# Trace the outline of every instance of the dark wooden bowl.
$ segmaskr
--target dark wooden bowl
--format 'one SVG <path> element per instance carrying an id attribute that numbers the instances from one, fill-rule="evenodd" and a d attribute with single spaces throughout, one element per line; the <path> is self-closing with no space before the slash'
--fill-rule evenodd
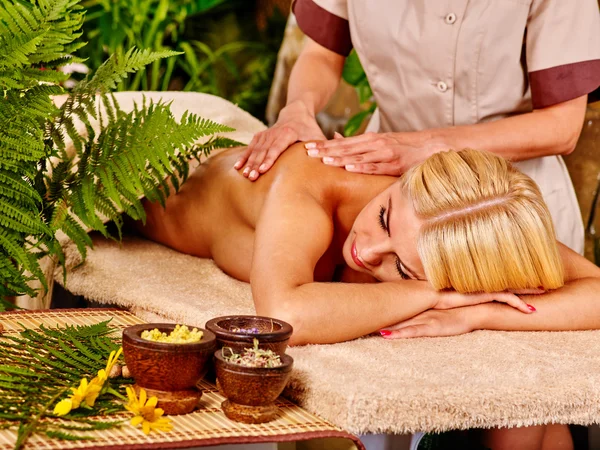
<path id="1" fill-rule="evenodd" d="M 227 362 L 224 358 L 220 349 L 214 353 L 217 379 L 220 389 L 227 400 L 222 403 L 222 408 L 224 412 L 230 419 L 246 423 L 262 423 L 270 421 L 276 418 L 278 409 L 275 405 L 275 401 L 284 389 L 291 374 L 293 363 L 293 358 L 285 354 L 281 356 L 282 366 L 270 368 L 261 368 L 247 367 Z"/>
<path id="2" fill-rule="evenodd" d="M 216 335 L 217 341 L 217 348 L 226 347 L 230 347 L 235 353 L 240 353 L 246 348 L 253 347 L 253 341 L 256 337 L 259 342 L 259 348 L 265 349 L 269 349 L 280 355 L 284 355 L 288 344 L 289 339 L 293 331 L 292 326 L 288 323 L 278 319 L 261 316 L 243 315 L 234 315 L 219 317 L 210 320 L 206 323 L 205 327 Z M 259 333 L 248 333 L 232 331 L 233 328 L 246 329 L 256 328 Z"/>
<path id="3" fill-rule="evenodd" d="M 157 323 L 130 326 L 123 330 L 123 351 L 125 362 L 138 386 L 163 391 L 176 391 L 194 388 L 196 384 L 205 374 L 216 347 L 216 337 L 211 331 L 201 329 L 203 336 L 200 342 L 180 344 L 156 342 L 140 338 L 142 331 L 156 328 L 163 332 L 169 333 L 175 328 L 175 324 Z"/>

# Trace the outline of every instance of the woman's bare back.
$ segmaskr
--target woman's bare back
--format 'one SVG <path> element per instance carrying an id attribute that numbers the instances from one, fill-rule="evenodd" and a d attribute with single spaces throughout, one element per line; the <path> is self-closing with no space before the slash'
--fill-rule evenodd
<path id="1" fill-rule="evenodd" d="M 296 183 L 298 192 L 306 191 L 319 196 L 333 218 L 336 209 L 339 205 L 335 200 L 336 195 L 333 191 L 342 189 L 355 190 L 360 185 L 367 197 L 386 187 L 391 181 L 385 177 L 351 174 L 345 171 L 328 167 L 306 156 L 304 149 L 299 147 L 287 151 L 272 169 L 254 183 L 244 177 L 233 167 L 242 149 L 238 148 L 224 151 L 212 157 L 193 171 L 178 193 L 170 196 L 164 209 L 160 204 L 146 201 L 144 205 L 147 215 L 146 226 L 138 226 L 138 231 L 146 237 L 183 253 L 206 258 L 213 258 L 218 266 L 228 274 L 243 281 L 249 281 L 253 254 L 255 231 L 264 203 L 270 196 L 277 195 L 277 185 L 283 180 L 287 183 Z M 323 256 L 315 269 L 315 280 L 329 281 L 333 278 L 336 267 L 343 263 L 339 241 L 335 241 Z M 309 224 L 311 218 L 298 218 Z M 365 184 L 363 177 L 369 178 L 369 183 Z"/>

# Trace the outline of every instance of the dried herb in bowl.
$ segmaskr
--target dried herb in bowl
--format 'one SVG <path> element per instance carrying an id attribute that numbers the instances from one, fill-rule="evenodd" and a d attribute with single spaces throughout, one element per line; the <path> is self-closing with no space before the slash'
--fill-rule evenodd
<path id="1" fill-rule="evenodd" d="M 270 368 L 282 366 L 282 363 L 279 355 L 271 350 L 259 349 L 259 342 L 256 338 L 252 340 L 254 345 L 252 348 L 247 348 L 240 354 L 234 352 L 230 347 L 222 347 L 222 355 L 225 360 L 230 363 L 247 367 Z M 225 351 L 229 351 L 229 355 L 226 355 Z"/>

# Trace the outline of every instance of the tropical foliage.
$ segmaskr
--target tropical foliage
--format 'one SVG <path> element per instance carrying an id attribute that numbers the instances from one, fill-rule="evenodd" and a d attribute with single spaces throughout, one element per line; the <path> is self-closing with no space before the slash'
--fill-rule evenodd
<path id="1" fill-rule="evenodd" d="M 346 59 L 342 75 L 342 77 L 345 81 L 356 89 L 362 110 L 357 113 L 349 119 L 344 128 L 344 136 L 352 136 L 361 130 L 364 121 L 369 118 L 376 108 L 376 103 L 374 102 L 373 95 L 368 79 L 357 54 L 354 49 Z"/>
<path id="2" fill-rule="evenodd" d="M 156 60 L 146 69 L 141 70 L 128 80 L 124 80 L 118 85 L 117 90 L 178 90 L 204 92 L 220 96 L 229 100 L 258 117 L 263 115 L 286 19 L 281 15 L 271 14 L 269 24 L 260 31 L 254 20 L 257 2 L 244 0 L 85 0 L 82 4 L 88 11 L 83 28 L 83 37 L 90 43 L 76 54 L 86 60 L 85 64 L 95 71 L 109 55 L 122 55 L 131 47 L 156 51 L 172 50 L 182 52 L 180 56 L 163 60 Z"/>
<path id="3" fill-rule="evenodd" d="M 202 145 L 193 144 L 200 138 L 232 129 L 187 113 L 177 122 L 165 103 L 144 102 L 132 112 L 123 112 L 108 92 L 127 76 L 158 60 L 177 54 L 169 50 L 154 52 L 133 48 L 121 54 L 112 55 L 94 74 L 79 82 L 62 105 L 57 108 L 52 96 L 64 93 L 60 85 L 69 76 L 58 70 L 66 64 L 80 61 L 72 53 L 85 45 L 78 40 L 85 13 L 77 0 L 4 0 L 0 10 L 0 296 L 35 294 L 28 281 L 37 279 L 46 284 L 38 259 L 48 255 L 64 263 L 64 257 L 56 233 L 63 232 L 75 242 L 83 256 L 91 243 L 87 230 L 97 230 L 108 236 L 104 222 L 111 219 L 120 231 L 122 211 L 136 220 L 145 218 L 140 198 L 163 201 L 169 190 L 169 180 L 177 190 L 180 182 L 186 178 L 189 158 L 207 153 L 213 148 L 237 144 L 225 138 L 215 136 Z"/>

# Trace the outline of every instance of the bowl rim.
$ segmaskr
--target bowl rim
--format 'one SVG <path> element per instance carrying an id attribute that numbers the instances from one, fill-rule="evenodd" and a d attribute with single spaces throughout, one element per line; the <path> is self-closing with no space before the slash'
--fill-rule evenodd
<path id="1" fill-rule="evenodd" d="M 217 350 L 214 352 L 215 366 L 222 364 L 226 369 L 230 369 L 239 372 L 255 374 L 264 374 L 276 372 L 282 372 L 286 373 L 292 370 L 294 361 L 292 356 L 287 354 L 279 355 L 283 365 L 276 367 L 251 367 L 234 364 L 225 360 L 222 355 L 222 348 Z"/>
<path id="2" fill-rule="evenodd" d="M 122 341 L 128 340 L 137 347 L 167 352 L 171 351 L 184 352 L 194 352 L 216 346 L 216 335 L 209 330 L 195 326 L 185 325 L 190 329 L 195 328 L 203 332 L 203 337 L 199 342 L 183 343 L 169 343 L 153 341 L 141 338 L 140 333 L 145 330 L 150 330 L 155 328 L 162 329 L 174 329 L 176 325 L 184 325 L 186 324 L 164 323 L 147 323 L 129 326 L 123 329 L 122 334 Z"/>
<path id="3" fill-rule="evenodd" d="M 227 315 L 213 318 L 206 322 L 205 328 L 214 333 L 219 338 L 223 337 L 228 338 L 240 339 L 245 338 L 252 340 L 255 337 L 262 341 L 275 342 L 288 340 L 293 332 L 293 327 L 288 323 L 280 319 L 265 316 L 253 315 Z M 247 333 L 230 331 L 220 326 L 219 322 L 227 320 L 242 319 L 246 318 L 269 320 L 281 326 L 281 329 L 272 332 L 258 333 Z"/>

